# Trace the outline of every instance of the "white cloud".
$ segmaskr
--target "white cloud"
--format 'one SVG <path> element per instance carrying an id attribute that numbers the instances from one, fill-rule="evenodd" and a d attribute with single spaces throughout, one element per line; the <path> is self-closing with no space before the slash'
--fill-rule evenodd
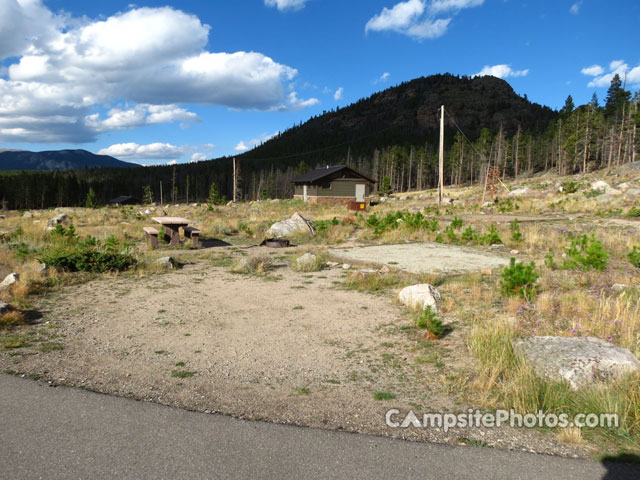
<path id="1" fill-rule="evenodd" d="M 169 166 L 175 165 L 177 164 L 177 160 L 170 160 L 172 161 L 168 161 L 167 164 Z"/>
<path id="2" fill-rule="evenodd" d="M 576 15 L 578 15 L 582 6 L 583 1 L 578 1 L 571 6 L 569 10 L 571 14 Z"/>
<path id="3" fill-rule="evenodd" d="M 419 40 L 439 37 L 445 34 L 452 19 L 450 15 L 445 18 L 435 18 L 443 13 L 454 14 L 463 9 L 482 5 L 485 0 L 433 0 L 427 7 L 427 0 L 407 0 L 399 3 L 390 8 L 384 7 L 381 13 L 371 18 L 365 26 L 365 32 L 373 31 L 377 32 L 384 31 L 392 31 L 403 34 Z"/>
<path id="4" fill-rule="evenodd" d="M 191 163 L 193 163 L 206 160 L 207 159 L 207 155 L 203 153 L 195 152 L 197 153 L 193 153 L 191 157 Z"/>
<path id="5" fill-rule="evenodd" d="M 251 149 L 267 141 L 276 136 L 280 132 L 276 132 L 271 134 L 264 133 L 250 140 L 246 141 L 241 141 L 235 146 L 234 150 L 240 152 L 246 151 Z"/>
<path id="6" fill-rule="evenodd" d="M 458 10 L 480 6 L 484 3 L 484 0 L 433 0 L 429 6 L 429 11 L 433 13 L 439 13 Z"/>
<path id="7" fill-rule="evenodd" d="M 93 141 L 98 133 L 112 129 L 132 128 L 145 124 L 197 120 L 197 116 L 181 107 L 181 103 L 219 105 L 237 109 L 294 110 L 318 103 L 316 99 L 299 99 L 289 85 L 298 71 L 257 52 L 206 52 L 210 27 L 201 23 L 197 17 L 172 8 L 137 8 L 99 20 L 55 16 L 38 0 L 1 0 L 0 5 L 0 61 L 9 60 L 6 78 L 0 77 L 0 141 L 83 142 Z M 103 120 L 98 113 L 101 105 L 125 102 L 133 106 L 112 108 Z M 24 28 L 24 33 L 6 35 L 14 21 L 23 26 L 33 22 L 38 29 Z"/>
<path id="8" fill-rule="evenodd" d="M 276 7 L 279 11 L 292 10 L 298 10 L 303 8 L 308 0 L 265 0 L 265 5 L 271 7 Z"/>
<path id="9" fill-rule="evenodd" d="M 530 69 L 518 70 L 514 70 L 509 66 L 511 65 L 502 64 L 491 66 L 485 65 L 481 71 L 473 75 L 473 77 L 484 76 L 494 76 L 500 78 L 518 77 L 522 77 L 528 75 Z"/>
<path id="10" fill-rule="evenodd" d="M 374 84 L 381 83 L 386 83 L 390 77 L 392 75 L 388 72 L 384 72 L 380 77 L 373 82 Z"/>
<path id="11" fill-rule="evenodd" d="M 99 150 L 97 154 L 108 155 L 121 159 L 177 159 L 183 156 L 187 149 L 184 147 L 180 147 L 167 143 L 157 142 L 145 145 L 140 145 L 136 143 L 127 143 L 115 144 L 103 149 Z"/>
<path id="12" fill-rule="evenodd" d="M 583 68 L 581 71 L 582 74 L 589 76 L 598 76 L 604 73 L 604 70 L 602 66 L 596 64 L 592 65 L 593 66 Z"/>
<path id="13" fill-rule="evenodd" d="M 624 60 L 615 60 L 609 63 L 609 70 L 606 74 L 603 68 L 596 65 L 581 70 L 581 73 L 595 77 L 588 83 L 588 87 L 593 88 L 600 88 L 609 87 L 613 78 L 617 73 L 623 82 L 626 80 L 627 87 L 631 86 L 635 88 L 640 87 L 640 65 L 631 68 Z M 593 67 L 600 67 L 598 69 Z"/>
<path id="14" fill-rule="evenodd" d="M 335 101 L 342 99 L 344 91 L 344 89 L 343 87 L 339 87 L 335 92 L 333 97 Z"/>

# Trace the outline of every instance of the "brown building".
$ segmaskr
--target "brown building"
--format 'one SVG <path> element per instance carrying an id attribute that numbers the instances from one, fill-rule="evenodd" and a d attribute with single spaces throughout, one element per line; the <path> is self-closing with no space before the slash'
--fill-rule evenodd
<path id="1" fill-rule="evenodd" d="M 346 166 L 328 166 L 323 168 L 316 169 L 293 179 L 295 186 L 294 198 L 311 203 L 348 204 L 353 201 L 368 203 L 376 181 Z"/>

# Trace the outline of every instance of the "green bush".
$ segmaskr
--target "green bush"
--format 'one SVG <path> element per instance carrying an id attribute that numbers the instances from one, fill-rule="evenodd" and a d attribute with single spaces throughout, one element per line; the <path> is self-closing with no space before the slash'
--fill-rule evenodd
<path id="1" fill-rule="evenodd" d="M 579 190 L 580 186 L 581 185 L 575 182 L 571 181 L 570 182 L 566 182 L 562 183 L 563 192 L 567 194 L 570 194 L 575 193 Z"/>
<path id="2" fill-rule="evenodd" d="M 93 272 L 122 271 L 130 268 L 136 264 L 135 258 L 131 255 L 127 253 L 119 253 L 111 251 L 101 251 L 82 245 L 78 245 L 73 247 L 59 247 L 46 250 L 41 255 L 39 260 L 44 263 L 47 267 L 51 267 L 61 271 L 76 272 L 80 271 L 87 272 Z"/>
<path id="3" fill-rule="evenodd" d="M 483 237 L 483 241 L 486 245 L 503 244 L 503 243 L 498 233 L 497 228 L 493 225 L 492 224 L 489 228 L 488 232 Z"/>
<path id="4" fill-rule="evenodd" d="M 639 208 L 635 205 L 631 207 L 627 213 L 626 216 L 631 217 L 640 217 L 640 208 Z"/>
<path id="5" fill-rule="evenodd" d="M 520 228 L 519 223 L 517 219 L 515 219 L 511 222 L 510 226 L 512 234 L 511 235 L 511 240 L 517 243 L 523 242 L 524 238 L 520 230 Z"/>
<path id="6" fill-rule="evenodd" d="M 535 285 L 539 277 L 534 262 L 527 264 L 523 262 L 516 262 L 516 258 L 510 258 L 510 265 L 504 268 L 502 273 L 502 277 L 500 282 L 501 292 L 504 296 L 522 295 L 529 302 L 535 295 L 537 290 Z"/>
<path id="7" fill-rule="evenodd" d="M 442 337 L 448 330 L 446 326 L 443 323 L 441 318 L 437 317 L 436 313 L 428 306 L 420 315 L 416 320 L 416 327 L 420 329 L 425 329 L 434 336 L 438 338 Z"/>
<path id="8" fill-rule="evenodd" d="M 630 262 L 634 267 L 639 268 L 640 268 L 640 249 L 638 246 L 634 246 L 633 250 L 628 254 L 628 258 Z"/>
<path id="9" fill-rule="evenodd" d="M 567 269 L 575 269 L 588 270 L 593 269 L 602 271 L 606 269 L 609 254 L 605 252 L 600 241 L 593 236 L 582 235 L 582 236 L 571 236 L 571 245 L 565 249 L 566 257 L 563 262 L 562 268 Z"/>
<path id="10" fill-rule="evenodd" d="M 458 229 L 462 227 L 463 225 L 463 220 L 455 216 L 453 220 L 451 221 L 451 225 L 454 229 Z"/>
<path id="11" fill-rule="evenodd" d="M 474 242 L 478 240 L 478 235 L 477 233 L 472 226 L 468 226 L 462 233 L 461 235 L 461 239 L 465 241 L 474 241 Z"/>

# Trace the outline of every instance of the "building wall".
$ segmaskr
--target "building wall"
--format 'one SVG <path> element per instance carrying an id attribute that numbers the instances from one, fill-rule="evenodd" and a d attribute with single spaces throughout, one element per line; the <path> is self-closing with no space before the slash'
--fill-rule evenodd
<path id="1" fill-rule="evenodd" d="M 307 193 L 308 197 L 347 197 L 352 200 L 355 200 L 355 184 L 365 184 L 365 199 L 371 195 L 371 184 L 362 179 L 336 179 L 326 185 L 308 185 Z M 295 185 L 294 196 L 296 198 L 303 198 L 304 192 L 302 185 Z"/>
<path id="2" fill-rule="evenodd" d="M 340 197 L 318 196 L 307 196 L 307 202 L 312 204 L 333 205 L 343 205 L 348 206 L 350 202 L 354 201 L 354 197 Z M 303 201 L 304 199 L 302 195 L 294 195 L 294 199 L 297 199 Z M 370 204 L 370 198 L 365 196 L 365 204 Z"/>

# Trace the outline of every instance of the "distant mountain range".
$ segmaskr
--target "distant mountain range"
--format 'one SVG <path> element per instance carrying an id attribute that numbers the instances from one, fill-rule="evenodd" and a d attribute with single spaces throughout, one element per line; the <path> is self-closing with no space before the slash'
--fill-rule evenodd
<path id="1" fill-rule="evenodd" d="M 86 168 L 109 167 L 140 167 L 136 164 L 122 161 L 107 155 L 97 155 L 85 150 L 67 150 L 35 152 L 19 150 L 0 149 L 0 170 L 65 170 Z"/>

